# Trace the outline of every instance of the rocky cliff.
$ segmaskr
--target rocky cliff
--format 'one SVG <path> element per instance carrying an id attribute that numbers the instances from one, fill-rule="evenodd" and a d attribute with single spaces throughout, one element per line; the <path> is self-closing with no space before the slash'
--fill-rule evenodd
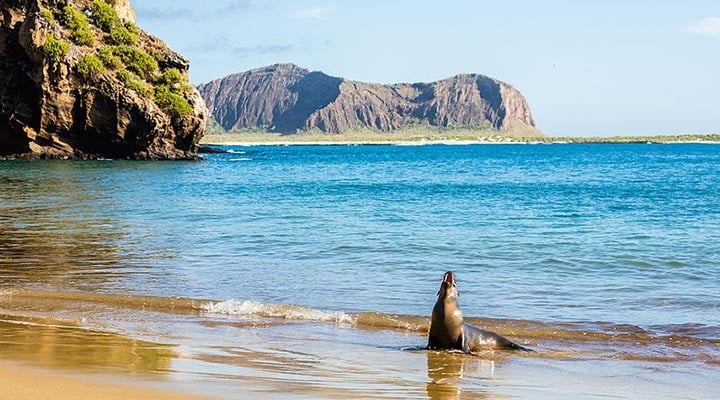
<path id="1" fill-rule="evenodd" d="M 427 125 L 450 128 L 455 127 L 472 127 L 493 128 L 508 134 L 531 136 L 542 135 L 535 127 L 529 106 L 519 91 L 504 83 L 481 75 L 465 74 L 432 83 L 400 84 L 385 85 L 357 82 L 329 76 L 320 72 L 311 72 L 291 64 L 280 64 L 233 75 L 199 86 L 200 91 L 216 121 L 226 130 L 264 128 L 283 133 L 292 133 L 316 129 L 331 133 L 341 133 L 358 128 L 369 128 L 376 131 L 387 132 L 415 125 Z"/>
<path id="2" fill-rule="evenodd" d="M 57 158 L 191 159 L 196 157 L 199 141 L 203 135 L 208 112 L 198 91 L 187 83 L 188 61 L 170 49 L 160 40 L 135 27 L 135 14 L 128 0 L 9 0 L 1 0 L 0 19 L 0 157 Z"/>

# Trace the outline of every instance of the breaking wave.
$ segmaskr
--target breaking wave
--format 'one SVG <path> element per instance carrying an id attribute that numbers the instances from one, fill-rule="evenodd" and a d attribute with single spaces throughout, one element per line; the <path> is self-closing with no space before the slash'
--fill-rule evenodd
<path id="1" fill-rule="evenodd" d="M 280 304 L 268 304 L 255 301 L 251 301 L 225 300 L 227 301 L 209 302 L 205 303 L 200 306 L 200 310 L 206 313 L 238 316 L 242 316 L 280 318 L 288 320 L 305 321 L 332 322 L 342 324 L 354 324 L 357 319 L 350 314 L 340 312 L 324 311 L 300 306 Z"/>

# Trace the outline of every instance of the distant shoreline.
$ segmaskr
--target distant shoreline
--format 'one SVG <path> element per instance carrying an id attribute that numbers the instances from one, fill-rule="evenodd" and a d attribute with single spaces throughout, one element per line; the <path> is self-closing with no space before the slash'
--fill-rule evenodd
<path id="1" fill-rule="evenodd" d="M 230 133 L 206 135 L 199 143 L 204 146 L 223 146 L 296 145 L 422 145 L 426 144 L 455 145 L 496 144 L 646 144 L 669 144 L 673 143 L 704 144 L 720 144 L 720 134 L 684 135 L 630 136 L 602 137 L 521 137 L 477 134 L 477 136 L 459 135 L 455 136 L 451 134 L 439 136 L 420 137 L 405 135 L 390 135 L 386 134 L 370 135 L 366 134 L 358 135 L 351 134 L 347 135 L 313 134 L 284 135 L 273 133 Z"/>

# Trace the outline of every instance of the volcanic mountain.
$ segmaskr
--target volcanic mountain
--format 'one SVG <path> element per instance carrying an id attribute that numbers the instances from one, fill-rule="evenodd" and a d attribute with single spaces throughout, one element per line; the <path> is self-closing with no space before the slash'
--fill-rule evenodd
<path id="1" fill-rule="evenodd" d="M 390 132 L 410 126 L 430 126 L 448 128 L 464 127 L 494 129 L 508 135 L 525 136 L 541 136 L 535 125 L 529 106 L 520 92 L 506 83 L 478 74 L 462 74 L 436 82 L 407 84 L 403 83 L 386 85 L 360 82 L 330 76 L 321 72 L 312 72 L 292 64 L 278 64 L 224 77 L 198 87 L 214 119 L 226 131 L 260 128 L 285 134 L 316 130 L 328 133 L 341 134 L 354 129 L 368 129 L 381 132 Z"/>

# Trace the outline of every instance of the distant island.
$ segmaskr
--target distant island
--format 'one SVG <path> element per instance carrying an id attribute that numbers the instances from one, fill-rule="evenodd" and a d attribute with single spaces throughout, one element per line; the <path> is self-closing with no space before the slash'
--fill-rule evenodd
<path id="1" fill-rule="evenodd" d="M 243 143 L 387 143 L 410 142 L 549 143 L 658 143 L 681 142 L 720 142 L 720 134 L 595 137 L 553 137 L 543 134 L 536 128 L 529 105 L 520 92 L 506 83 L 478 74 L 461 74 L 437 82 L 406 84 L 402 83 L 386 85 L 358 82 L 310 71 L 292 64 L 277 64 L 232 75 L 197 86 L 211 112 L 203 144 Z"/>
<path id="2" fill-rule="evenodd" d="M 530 107 L 520 92 L 506 83 L 478 74 L 462 74 L 436 82 L 407 84 L 403 83 L 386 85 L 359 82 L 330 76 L 318 71 L 312 72 L 292 64 L 278 64 L 229 76 L 198 86 L 213 118 L 208 127 L 208 134 L 213 135 L 230 133 L 260 139 L 279 135 L 286 139 L 299 140 L 310 138 L 333 140 L 339 138 L 386 138 L 397 139 L 422 135 L 442 135 L 445 130 L 456 134 L 492 137 L 533 137 L 540 138 L 544 136 L 535 126 Z"/>

